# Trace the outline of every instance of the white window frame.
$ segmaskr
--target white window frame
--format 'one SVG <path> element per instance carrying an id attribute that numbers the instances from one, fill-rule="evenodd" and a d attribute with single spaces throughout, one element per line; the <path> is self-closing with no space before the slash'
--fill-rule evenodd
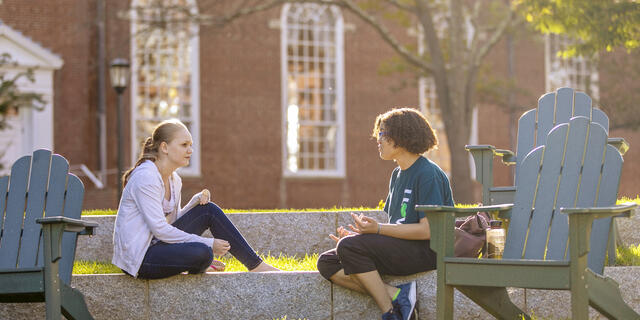
<path id="1" fill-rule="evenodd" d="M 190 58 L 190 99 L 191 109 L 189 118 L 179 118 L 181 121 L 188 122 L 193 141 L 193 154 L 191 158 L 189 167 L 180 168 L 179 171 L 182 176 L 195 177 L 201 177 L 201 157 L 200 153 L 201 149 L 200 120 L 200 76 L 199 72 L 200 68 L 199 63 L 199 27 L 197 23 L 191 23 L 190 28 L 190 37 L 189 44 Z M 133 9 L 131 12 L 131 58 L 131 86 L 130 91 L 131 121 L 130 125 L 131 131 L 131 160 L 133 165 L 138 158 L 141 142 L 136 140 L 136 121 L 138 120 L 137 107 L 138 77 L 136 70 L 139 66 L 136 57 L 136 50 L 137 46 L 135 37 L 138 29 L 137 20 L 137 12 Z M 197 15 L 197 4 L 195 0 L 186 0 L 193 15 Z M 132 6 L 139 6 L 139 0 L 132 0 Z"/>
<path id="2" fill-rule="evenodd" d="M 345 96 L 344 73 L 344 22 L 339 8 L 331 5 L 329 9 L 335 18 L 335 23 L 333 27 L 335 28 L 335 74 L 336 124 L 337 128 L 335 150 L 335 169 L 302 169 L 294 171 L 289 169 L 288 162 L 288 150 L 287 146 L 288 128 L 289 124 L 288 119 L 288 102 L 289 98 L 288 85 L 288 56 L 287 52 L 288 42 L 287 32 L 289 28 L 287 24 L 287 15 L 292 4 L 285 4 L 282 9 L 280 22 L 281 36 L 281 73 L 282 107 L 282 160 L 283 176 L 289 178 L 344 178 L 346 173 L 345 120 Z M 301 4 L 307 6 L 311 5 L 316 6 L 319 4 Z"/>
<path id="3" fill-rule="evenodd" d="M 576 90 L 582 91 L 587 93 L 595 100 L 599 100 L 599 75 L 596 65 L 591 59 L 581 56 L 577 56 L 566 58 L 558 57 L 557 52 L 560 50 L 566 50 L 569 45 L 573 44 L 573 40 L 564 35 L 548 34 L 545 37 L 545 86 L 546 92 L 550 92 L 562 87 L 570 87 Z M 580 80 L 589 78 L 589 89 L 586 82 Z"/>

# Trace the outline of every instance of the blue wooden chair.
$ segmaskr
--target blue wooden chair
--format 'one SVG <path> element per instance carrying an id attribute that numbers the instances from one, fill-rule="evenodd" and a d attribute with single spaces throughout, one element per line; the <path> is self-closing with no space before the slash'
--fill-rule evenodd
<path id="1" fill-rule="evenodd" d="M 46 319 L 60 319 L 62 314 L 69 319 L 93 319 L 88 309 L 82 294 L 70 286 L 77 234 L 93 234 L 93 229 L 97 224 L 80 220 L 84 190 L 83 184 L 75 175 L 68 173 L 69 164 L 63 157 L 46 150 L 37 150 L 30 156 L 25 156 L 17 160 L 12 166 L 10 176 L 0 177 L 0 302 L 46 302 Z"/>
<path id="2" fill-rule="evenodd" d="M 592 99 L 586 94 L 567 87 L 557 89 L 557 91 L 548 93 L 539 98 L 538 107 L 527 111 L 519 118 L 516 152 L 504 149 L 497 149 L 491 145 L 468 145 L 464 147 L 472 154 L 476 168 L 476 180 L 482 184 L 482 200 L 485 205 L 508 203 L 512 203 L 515 192 L 515 186 L 493 187 L 493 157 L 500 157 L 504 165 L 516 165 L 516 177 L 523 158 L 533 149 L 544 144 L 548 133 L 556 125 L 568 122 L 571 117 L 578 116 L 584 116 L 601 125 L 608 134 L 609 128 L 609 118 L 602 110 L 592 107 Z M 609 138 L 608 143 L 613 145 L 624 155 L 629 147 L 626 141 L 622 138 Z"/>
<path id="3" fill-rule="evenodd" d="M 515 153 L 509 150 L 498 149 L 490 145 L 468 145 L 464 147 L 472 154 L 476 168 L 476 180 L 482 184 L 482 198 L 483 204 L 488 205 L 508 203 L 513 203 L 515 192 L 515 180 L 513 186 L 503 186 L 497 187 L 493 186 L 493 160 L 495 156 L 501 157 L 503 163 L 509 165 L 515 165 L 516 177 L 524 157 L 533 149 L 544 144 L 548 133 L 556 125 L 568 122 L 571 117 L 578 116 L 584 116 L 601 125 L 608 134 L 609 128 L 609 118 L 602 110 L 592 107 L 592 99 L 586 94 L 567 87 L 543 95 L 538 101 L 538 107 L 525 112 L 519 120 L 518 125 L 517 148 Z M 611 224 L 607 249 L 609 253 L 609 264 L 613 264 L 615 260 L 617 228 L 615 224 Z M 608 143 L 615 147 L 624 155 L 629 148 L 628 143 L 622 138 L 608 138 Z M 508 226 L 508 221 L 504 224 Z"/>
<path id="4" fill-rule="evenodd" d="M 514 319 L 525 313 L 512 303 L 507 294 L 506 287 L 564 290 L 570 290 L 573 319 L 587 319 L 589 304 L 610 319 L 640 319 L 639 315 L 623 301 L 616 281 L 601 276 L 605 258 L 603 250 L 597 251 L 593 248 L 606 246 L 606 238 L 593 236 L 608 233 L 608 227 L 602 225 L 613 216 L 629 216 L 635 209 L 635 204 L 615 206 L 623 158 L 616 148 L 607 144 L 607 133 L 603 127 L 585 117 L 574 117 L 569 122 L 558 125 L 548 133 L 545 144 L 534 149 L 522 159 L 517 175 L 514 203 L 472 208 L 460 208 L 417 205 L 417 210 L 426 212 L 431 228 L 431 248 L 437 252 L 437 319 L 451 319 L 453 314 L 453 289 L 456 288 L 490 313 L 500 319 Z M 454 221 L 456 217 L 487 210 L 497 212 L 510 220 L 503 259 L 454 258 Z"/>

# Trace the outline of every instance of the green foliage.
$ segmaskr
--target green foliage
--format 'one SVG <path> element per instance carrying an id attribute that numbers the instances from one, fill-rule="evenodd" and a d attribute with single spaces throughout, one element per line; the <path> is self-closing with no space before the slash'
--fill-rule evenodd
<path id="1" fill-rule="evenodd" d="M 632 0 L 607 1 L 561 0 L 515 0 L 514 5 L 517 9 L 535 28 L 543 33 L 566 34 L 571 38 L 579 40 L 577 44 L 562 54 L 569 56 L 579 54 L 586 55 L 605 50 L 610 51 L 617 47 L 623 47 L 630 50 L 640 47 L 640 3 Z"/>
<path id="2" fill-rule="evenodd" d="M 21 92 L 18 88 L 18 82 L 23 78 L 31 82 L 35 82 L 33 72 L 31 69 L 18 73 L 11 77 L 7 76 L 5 71 L 0 71 L 0 131 L 6 127 L 6 115 L 10 112 L 18 108 L 25 107 L 36 107 L 44 102 L 41 94 Z M 12 60 L 10 55 L 6 53 L 0 54 L 0 70 L 7 66 L 11 67 L 17 65 Z"/>

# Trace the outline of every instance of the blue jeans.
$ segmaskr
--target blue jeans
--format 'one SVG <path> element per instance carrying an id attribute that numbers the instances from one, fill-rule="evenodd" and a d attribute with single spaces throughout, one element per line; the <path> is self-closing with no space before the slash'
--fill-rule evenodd
<path id="1" fill-rule="evenodd" d="M 159 241 L 148 248 L 138 273 L 138 278 L 147 279 L 155 279 L 164 278 L 184 272 L 195 273 L 202 273 L 209 267 L 213 259 L 212 248 L 200 242 L 178 243 L 167 243 Z M 198 205 L 190 210 L 172 224 L 176 228 L 188 233 L 200 235 L 208 228 L 214 238 L 228 241 L 231 247 L 229 252 L 245 266 L 250 270 L 258 266 L 262 261 L 233 224 L 216 204 L 210 202 L 205 205 Z"/>

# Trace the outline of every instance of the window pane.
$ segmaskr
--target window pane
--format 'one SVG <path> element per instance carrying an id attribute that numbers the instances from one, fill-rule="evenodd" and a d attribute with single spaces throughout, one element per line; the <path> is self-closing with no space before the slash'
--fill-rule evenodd
<path id="1" fill-rule="evenodd" d="M 287 170 L 291 172 L 302 170 L 329 171 L 337 170 L 337 144 L 338 112 L 342 112 L 343 107 L 337 105 L 336 77 L 337 73 L 336 40 L 336 18 L 330 7 L 316 4 L 291 4 L 284 14 L 286 21 L 286 39 L 287 87 L 287 149 Z"/>
<path id="2" fill-rule="evenodd" d="M 138 18 L 134 21 L 152 21 L 146 24 L 140 23 L 134 26 L 137 30 L 134 42 L 135 76 L 137 89 L 134 93 L 135 108 L 134 139 L 139 142 L 151 135 L 153 127 L 165 119 L 178 118 L 190 127 L 195 119 L 192 110 L 192 90 L 191 77 L 192 73 L 190 33 L 191 24 L 188 22 L 187 15 L 190 10 L 195 10 L 194 2 L 189 0 L 168 0 L 162 1 L 138 0 L 134 9 Z M 136 148 L 135 155 L 139 154 L 140 142 Z"/>

